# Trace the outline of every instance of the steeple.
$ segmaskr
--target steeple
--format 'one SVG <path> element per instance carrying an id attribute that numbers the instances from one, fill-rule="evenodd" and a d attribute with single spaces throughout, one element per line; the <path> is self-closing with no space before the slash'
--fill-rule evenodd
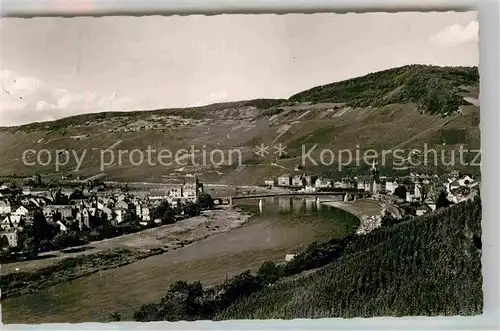
<path id="1" fill-rule="evenodd" d="M 378 166 L 375 160 L 376 159 L 373 159 L 372 164 L 370 171 L 371 175 L 373 176 L 371 177 L 375 177 L 378 178 L 379 174 L 379 171 Z"/>
<path id="2" fill-rule="evenodd" d="M 379 171 L 378 166 L 375 160 L 376 159 L 373 159 L 372 164 L 372 166 L 370 170 L 371 176 L 371 180 L 370 189 L 371 193 L 376 193 L 377 191 L 377 183 L 379 183 Z"/>

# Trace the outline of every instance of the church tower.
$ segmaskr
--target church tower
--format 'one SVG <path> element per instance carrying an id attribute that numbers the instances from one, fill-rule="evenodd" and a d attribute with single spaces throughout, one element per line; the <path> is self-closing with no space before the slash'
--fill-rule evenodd
<path id="1" fill-rule="evenodd" d="M 372 163 L 372 165 L 370 171 L 371 186 L 371 190 L 370 190 L 372 194 L 377 193 L 377 183 L 380 183 L 379 172 L 378 164 L 376 163 L 375 158 Z"/>

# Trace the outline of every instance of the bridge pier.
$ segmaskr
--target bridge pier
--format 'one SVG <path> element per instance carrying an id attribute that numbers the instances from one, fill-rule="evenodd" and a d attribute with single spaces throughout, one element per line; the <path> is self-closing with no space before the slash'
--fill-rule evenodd
<path id="1" fill-rule="evenodd" d="M 316 196 L 315 201 L 316 204 L 319 205 L 321 201 L 320 202 L 320 197 L 318 196 Z"/>
<path id="2" fill-rule="evenodd" d="M 344 197 L 344 202 L 348 202 L 349 200 L 349 195 L 346 193 Z"/>
<path id="3" fill-rule="evenodd" d="M 229 205 L 232 206 L 233 205 L 233 201 L 232 197 L 229 197 Z"/>

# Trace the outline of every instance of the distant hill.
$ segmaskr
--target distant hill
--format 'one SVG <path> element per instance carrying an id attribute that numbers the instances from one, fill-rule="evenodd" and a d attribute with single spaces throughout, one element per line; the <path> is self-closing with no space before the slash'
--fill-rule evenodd
<path id="1" fill-rule="evenodd" d="M 339 160 L 335 159 L 328 165 L 307 164 L 298 172 L 294 170 L 302 161 L 302 153 L 317 145 L 311 155 L 317 160 L 323 147 L 335 151 L 347 149 L 354 153 L 358 145 L 360 150 L 405 149 L 422 148 L 424 144 L 440 150 L 480 149 L 478 84 L 478 68 L 443 67 L 412 65 L 369 74 L 361 77 L 317 87 L 294 95 L 288 99 L 262 99 L 224 103 L 181 109 L 167 109 L 94 113 L 74 116 L 53 121 L 0 129 L 1 152 L 0 157 L 0 176 L 15 174 L 21 176 L 39 173 L 45 178 L 56 178 L 67 175 L 86 177 L 105 172 L 108 180 L 125 181 L 172 182 L 180 180 L 188 174 L 196 173 L 202 181 L 235 184 L 261 184 L 264 179 L 284 173 L 310 173 L 332 177 L 347 171 L 346 165 L 339 171 Z M 115 149 L 130 151 L 138 149 L 144 152 L 150 147 L 154 150 L 169 149 L 173 154 L 180 149 L 206 149 L 206 158 L 215 149 L 226 151 L 223 160 L 203 162 L 202 152 L 195 156 L 195 162 L 151 165 L 146 162 L 134 164 L 126 153 L 121 163 L 101 169 L 100 152 L 115 144 Z M 73 158 L 56 172 L 53 162 L 46 166 L 37 164 L 28 167 L 22 160 L 23 152 L 30 149 L 38 151 L 44 148 L 53 152 L 57 149 L 73 151 L 79 155 L 87 151 L 78 173 L 74 171 L 76 164 Z M 387 174 L 412 171 L 412 167 L 395 168 L 388 164 L 382 172 Z M 255 147 L 262 143 L 270 147 L 264 157 L 255 154 Z M 241 161 L 227 158 L 233 148 L 241 152 Z M 274 148 L 280 143 L 286 147 L 286 155 L 278 156 Z M 447 166 L 422 166 L 423 170 L 444 171 Z M 365 172 L 367 166 L 361 163 L 348 171 Z M 467 172 L 479 172 L 478 166 Z"/>

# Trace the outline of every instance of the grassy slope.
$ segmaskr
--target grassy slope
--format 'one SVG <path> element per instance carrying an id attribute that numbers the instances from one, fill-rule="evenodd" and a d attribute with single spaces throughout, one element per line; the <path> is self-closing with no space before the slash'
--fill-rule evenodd
<path id="1" fill-rule="evenodd" d="M 482 313 L 482 281 L 480 251 L 473 243 L 472 235 L 481 236 L 481 203 L 479 199 L 472 202 L 462 203 L 428 216 L 423 216 L 387 229 L 383 229 L 356 238 L 339 259 L 316 272 L 306 276 L 275 284 L 235 303 L 219 315 L 217 319 L 270 319 L 346 317 L 396 316 L 411 315 L 473 315 Z"/>
<path id="2" fill-rule="evenodd" d="M 111 112 L 81 115 L 44 123 L 34 123 L 20 127 L 0 129 L 2 152 L 0 156 L 0 175 L 18 174 L 27 175 L 38 171 L 43 175 L 55 174 L 53 163 L 47 167 L 24 165 L 20 157 L 26 149 L 75 149 L 79 156 L 85 148 L 87 153 L 79 175 L 88 176 L 99 172 L 100 151 L 121 139 L 120 150 L 140 149 L 144 151 L 150 146 L 156 149 L 167 148 L 173 151 L 193 145 L 199 149 L 203 144 L 209 149 L 241 148 L 243 156 L 243 167 L 225 165 L 200 169 L 184 168 L 184 172 L 197 172 L 203 181 L 238 184 L 260 184 L 264 178 L 290 172 L 299 164 L 302 144 L 307 148 L 317 143 L 334 151 L 345 149 L 355 150 L 358 144 L 364 149 L 422 148 L 424 142 L 432 146 L 441 146 L 446 143 L 446 148 L 455 149 L 461 144 L 474 149 L 480 148 L 479 108 L 471 105 L 464 106 L 462 114 L 452 113 L 463 101 L 462 96 L 477 97 L 478 81 L 477 68 L 457 68 L 422 66 L 407 66 L 370 74 L 365 76 L 314 88 L 295 95 L 288 100 L 255 100 L 218 104 L 195 108 L 126 112 Z M 105 170 L 109 180 L 160 181 L 174 174 L 181 175 L 176 166 L 148 165 L 132 166 L 126 155 L 122 164 Z M 108 132 L 113 128 L 138 120 L 150 119 L 154 116 L 178 115 L 193 119 L 207 119 L 204 124 L 138 132 Z M 271 165 L 277 155 L 271 153 L 263 160 L 250 151 L 259 143 L 270 144 L 274 142 L 286 145 L 289 159 L 278 160 L 281 167 Z M 336 163 L 329 167 L 306 167 L 306 171 L 332 176 Z M 60 169 L 66 175 L 76 167 L 73 161 Z M 88 133 L 88 139 L 74 140 L 69 137 Z M 434 114 L 450 112 L 445 118 Z M 426 113 L 418 110 L 423 108 L 430 108 Z M 346 108 L 343 102 L 356 108 Z M 311 105 L 304 103 L 312 101 L 317 104 Z M 89 120 L 90 126 L 84 125 Z M 324 102 L 341 102 L 334 104 Z"/>

